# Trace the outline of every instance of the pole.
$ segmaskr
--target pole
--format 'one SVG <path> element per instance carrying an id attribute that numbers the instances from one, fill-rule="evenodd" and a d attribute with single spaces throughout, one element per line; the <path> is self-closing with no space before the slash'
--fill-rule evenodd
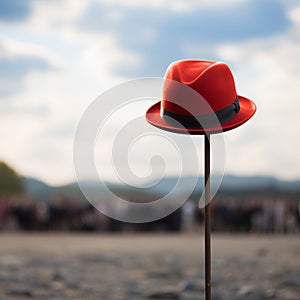
<path id="1" fill-rule="evenodd" d="M 205 135 L 204 151 L 205 153 L 205 213 L 204 217 L 205 221 L 205 300 L 211 300 L 211 244 L 210 229 L 211 231 L 210 224 L 210 137 L 209 133 Z"/>

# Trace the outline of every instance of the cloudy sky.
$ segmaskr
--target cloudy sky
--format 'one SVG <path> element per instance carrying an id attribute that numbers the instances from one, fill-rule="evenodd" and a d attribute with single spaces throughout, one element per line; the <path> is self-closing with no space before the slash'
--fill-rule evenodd
<path id="1" fill-rule="evenodd" d="M 178 59 L 205 59 L 226 62 L 232 70 L 239 94 L 254 100 L 258 107 L 255 117 L 238 129 L 224 134 L 226 145 L 226 173 L 249 175 L 265 174 L 287 179 L 300 178 L 299 140 L 300 117 L 300 1 L 272 0 L 154 0 L 150 1 L 132 0 L 94 0 L 82 1 L 60 0 L 27 0 L 0 1 L 0 141 L 0 159 L 14 166 L 20 173 L 39 178 L 53 184 L 64 183 L 75 179 L 72 157 L 73 140 L 78 122 L 87 107 L 99 94 L 123 81 L 143 77 L 162 77 L 169 63 Z"/>

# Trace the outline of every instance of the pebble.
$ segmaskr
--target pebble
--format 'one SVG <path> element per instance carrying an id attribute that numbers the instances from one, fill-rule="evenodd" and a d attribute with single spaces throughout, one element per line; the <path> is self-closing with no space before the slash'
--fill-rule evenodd
<path id="1" fill-rule="evenodd" d="M 298 274 L 296 273 L 292 274 L 285 275 L 281 282 L 281 285 L 285 287 L 294 287 L 300 289 L 300 273 Z M 299 297 L 300 299 L 300 296 Z"/>
<path id="2" fill-rule="evenodd" d="M 223 299 L 223 293 L 224 295 L 223 291 L 219 290 L 221 289 L 215 288 L 213 289 L 212 290 L 212 299 L 216 300 L 220 300 Z"/>
<path id="3" fill-rule="evenodd" d="M 185 281 L 183 284 L 182 291 L 184 292 L 188 292 L 203 293 L 204 291 L 204 282 L 202 280 L 196 279 L 192 279 Z"/>
<path id="4" fill-rule="evenodd" d="M 27 253 L 22 256 L 2 255 L 0 261 L 0 300 L 13 299 L 54 299 L 59 300 L 72 299 L 89 299 L 93 300 L 104 299 L 114 300 L 169 299 L 192 300 L 204 299 L 204 286 L 203 263 L 198 257 L 189 257 L 177 254 L 145 255 L 141 253 L 135 256 L 131 254 L 125 254 L 119 255 L 111 253 L 105 255 L 101 254 L 83 255 L 69 254 L 64 257 L 41 257 Z M 266 267 L 266 262 L 261 259 L 261 264 L 255 263 L 250 259 L 243 259 L 229 256 L 225 259 L 220 259 L 213 264 L 212 275 L 212 300 L 266 300 L 270 299 L 277 300 L 299 300 L 300 290 L 300 273 L 296 265 L 292 268 L 284 268 L 273 265 Z"/>
<path id="5" fill-rule="evenodd" d="M 65 278 L 63 274 L 59 272 L 55 272 L 52 277 L 53 280 L 56 281 L 63 281 Z"/>
<path id="6" fill-rule="evenodd" d="M 286 289 L 285 289 L 278 291 L 278 299 L 285 300 L 299 300 L 299 293 L 295 291 Z"/>
<path id="7" fill-rule="evenodd" d="M 28 298 L 32 298 L 33 296 L 33 295 L 32 291 L 25 287 L 24 288 L 22 287 L 17 287 L 10 289 L 8 292 L 9 295 L 23 297 Z"/>
<path id="8" fill-rule="evenodd" d="M 258 248 L 257 255 L 260 257 L 264 257 L 268 254 L 268 250 L 264 248 L 260 248 L 259 250 Z"/>
<path id="9" fill-rule="evenodd" d="M 238 291 L 238 295 L 240 296 L 243 296 L 251 294 L 254 292 L 254 287 L 250 285 L 243 285 L 243 287 L 242 285 Z"/>
<path id="10" fill-rule="evenodd" d="M 147 273 L 147 277 L 151 278 L 162 279 L 178 278 L 182 278 L 182 273 L 181 271 L 172 269 L 173 270 L 157 271 L 152 271 Z"/>
<path id="11" fill-rule="evenodd" d="M 152 293 L 147 296 L 147 299 L 165 299 L 163 300 L 172 299 L 180 299 L 181 297 L 180 293 L 177 291 L 168 290 L 164 291 L 159 291 Z"/>

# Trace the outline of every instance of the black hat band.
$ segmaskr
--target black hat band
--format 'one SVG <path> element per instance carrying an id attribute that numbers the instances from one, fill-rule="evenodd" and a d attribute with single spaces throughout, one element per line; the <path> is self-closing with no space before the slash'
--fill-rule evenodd
<path id="1" fill-rule="evenodd" d="M 240 110 L 240 106 L 238 96 L 237 96 L 234 102 L 228 106 L 215 112 L 207 114 L 201 115 L 184 115 L 175 113 L 168 110 L 162 107 L 161 108 L 161 116 L 164 121 L 169 124 L 173 126 L 178 126 L 178 121 L 184 128 L 208 128 L 217 126 L 226 122 L 233 118 Z"/>

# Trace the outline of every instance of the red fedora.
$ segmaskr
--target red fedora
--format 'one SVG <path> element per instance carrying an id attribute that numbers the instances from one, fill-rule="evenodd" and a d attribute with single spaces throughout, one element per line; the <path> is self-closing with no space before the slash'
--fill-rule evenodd
<path id="1" fill-rule="evenodd" d="M 164 130 L 179 133 L 192 134 L 199 135 L 207 133 L 216 133 L 233 129 L 243 124 L 253 116 L 256 110 L 256 105 L 250 100 L 242 96 L 237 95 L 233 76 L 228 66 L 222 62 L 218 62 L 199 60 L 182 60 L 173 62 L 167 69 L 164 79 L 162 99 L 147 110 L 146 114 L 146 118 L 149 123 Z"/>

